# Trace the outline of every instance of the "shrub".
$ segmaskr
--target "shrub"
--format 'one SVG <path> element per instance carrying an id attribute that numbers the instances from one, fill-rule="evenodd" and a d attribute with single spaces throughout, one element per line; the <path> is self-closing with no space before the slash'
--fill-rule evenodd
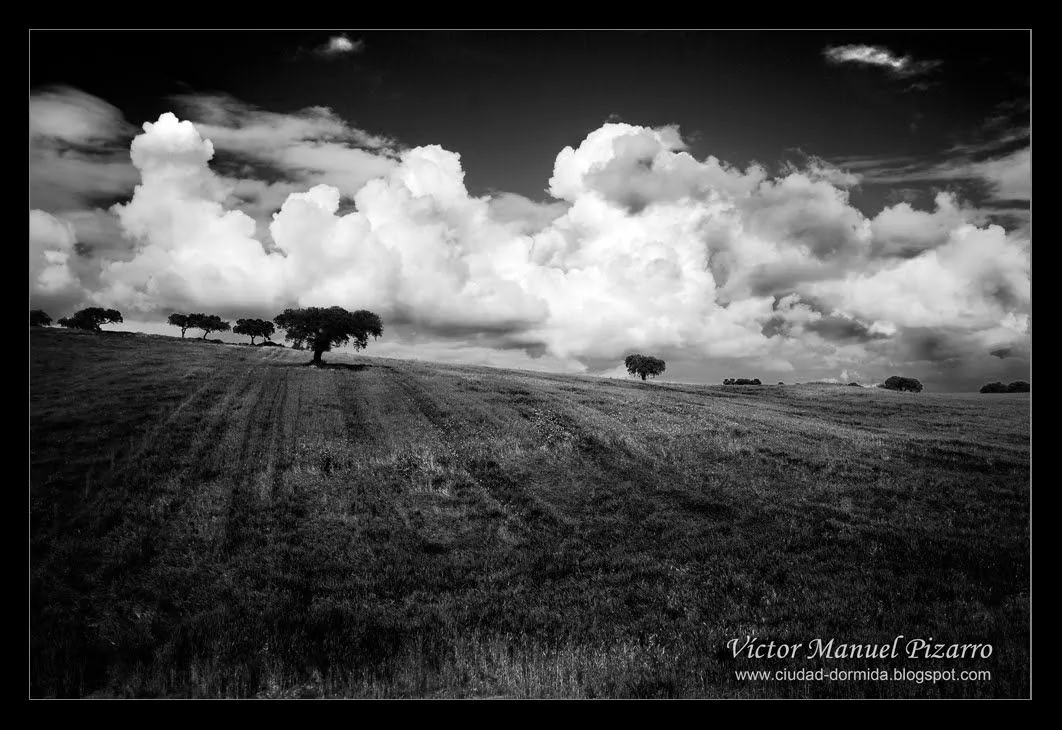
<path id="1" fill-rule="evenodd" d="M 756 379 L 738 378 L 728 378 L 723 381 L 723 385 L 762 385 L 761 381 L 757 378 Z M 785 383 L 778 383 L 781 385 Z"/>
<path id="2" fill-rule="evenodd" d="M 1013 381 L 1008 385 L 1007 390 L 1009 392 L 1030 392 L 1031 388 L 1029 383 L 1025 381 Z"/>

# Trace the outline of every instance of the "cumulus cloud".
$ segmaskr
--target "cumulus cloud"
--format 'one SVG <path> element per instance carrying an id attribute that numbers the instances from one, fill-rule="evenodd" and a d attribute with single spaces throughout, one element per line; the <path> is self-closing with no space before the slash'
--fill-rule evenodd
<path id="1" fill-rule="evenodd" d="M 907 56 L 898 56 L 887 48 L 868 45 L 850 44 L 847 45 L 827 47 L 823 52 L 824 57 L 830 62 L 835 64 L 852 63 L 879 67 L 898 77 L 909 77 L 929 72 L 942 64 L 940 60 L 925 60 L 919 61 Z"/>
<path id="2" fill-rule="evenodd" d="M 192 308 L 231 316 L 274 315 L 285 306 L 335 305 L 376 310 L 387 322 L 435 342 L 439 357 L 496 363 L 535 362 L 546 368 L 606 373 L 618 357 L 635 350 L 655 353 L 672 362 L 718 362 L 733 372 L 854 372 L 874 374 L 898 363 L 950 362 L 955 356 L 984 358 L 989 350 L 1019 346 L 1029 335 L 1031 241 L 980 219 L 952 195 L 938 195 L 932 212 L 916 210 L 904 201 L 869 219 L 850 203 L 844 180 L 828 165 L 813 162 L 773 177 L 757 165 L 741 171 L 710 156 L 701 161 L 689 154 L 677 128 L 606 124 L 557 156 L 549 188 L 556 201 L 542 203 L 511 195 L 469 196 L 459 154 L 433 144 L 393 153 L 375 174 L 355 187 L 294 181 L 265 232 L 251 216 L 231 206 L 232 182 L 211 169 L 219 148 L 205 129 L 217 133 L 242 127 L 219 118 L 199 126 L 165 113 L 132 141 L 131 159 L 142 179 L 131 199 L 111 211 L 135 250 L 123 260 L 107 261 L 90 296 L 93 302 L 134 311 L 144 318 Z M 69 228 L 40 220 L 42 251 L 68 251 Z M 324 124 L 326 116 L 309 114 L 301 123 Z M 349 193 L 355 209 L 340 204 Z"/>

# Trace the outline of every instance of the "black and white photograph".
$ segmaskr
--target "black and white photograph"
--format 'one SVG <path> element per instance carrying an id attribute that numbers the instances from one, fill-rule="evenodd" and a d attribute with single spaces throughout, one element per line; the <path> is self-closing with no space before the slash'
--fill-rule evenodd
<path id="1" fill-rule="evenodd" d="M 1031 466 L 1031 29 L 27 29 L 29 96 L 29 258 L 26 699 L 767 700 L 1031 699 Z"/>

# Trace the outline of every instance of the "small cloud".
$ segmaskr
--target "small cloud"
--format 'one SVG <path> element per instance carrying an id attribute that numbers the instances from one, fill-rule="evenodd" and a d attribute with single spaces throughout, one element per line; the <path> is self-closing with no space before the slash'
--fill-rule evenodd
<path id="1" fill-rule="evenodd" d="M 942 61 L 936 60 L 916 61 L 908 56 L 896 56 L 888 48 L 854 44 L 834 47 L 827 47 L 822 53 L 831 63 L 855 63 L 883 67 L 895 76 L 908 77 L 925 73 L 941 65 Z"/>
<path id="2" fill-rule="evenodd" d="M 327 43 L 317 49 L 318 54 L 324 56 L 335 56 L 350 53 L 359 53 L 363 51 L 365 47 L 364 41 L 360 39 L 352 41 L 344 34 L 331 37 Z"/>
<path id="3" fill-rule="evenodd" d="M 939 82 L 930 82 L 920 81 L 911 84 L 903 90 L 903 93 L 917 92 L 926 91 L 935 86 L 940 86 Z"/>

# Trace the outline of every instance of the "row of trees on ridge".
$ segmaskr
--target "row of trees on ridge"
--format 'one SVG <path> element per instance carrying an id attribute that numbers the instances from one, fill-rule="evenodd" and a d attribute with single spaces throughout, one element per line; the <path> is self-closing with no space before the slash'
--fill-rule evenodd
<path id="1" fill-rule="evenodd" d="M 998 381 L 984 385 L 980 390 L 980 393 L 1004 393 L 1031 392 L 1031 385 L 1026 381 L 1017 380 L 1007 384 Z"/>
<path id="2" fill-rule="evenodd" d="M 278 327 L 285 330 L 285 339 L 291 341 L 294 349 L 309 349 L 314 351 L 313 364 L 322 364 L 322 353 L 351 342 L 356 350 L 367 348 L 369 336 L 375 339 L 383 335 L 383 325 L 379 316 L 368 310 L 349 311 L 337 306 L 325 308 L 320 307 L 288 308 L 271 320 L 255 319 L 238 319 L 235 327 L 217 315 L 200 313 L 172 313 L 167 320 L 169 324 L 180 328 L 183 339 L 188 329 L 199 329 L 203 331 L 202 340 L 210 333 L 229 331 L 250 337 L 252 346 L 258 336 L 269 342 Z M 123 322 L 122 315 L 117 310 L 92 307 L 77 312 L 68 318 L 60 318 L 57 324 L 65 327 L 101 332 L 100 324 Z M 52 325 L 52 318 L 43 310 L 30 310 L 30 326 L 45 327 Z M 659 363 L 659 372 L 663 372 L 663 361 L 647 358 L 654 363 Z"/>
<path id="3" fill-rule="evenodd" d="M 180 327 L 183 339 L 188 328 L 204 330 L 203 339 L 211 332 L 229 331 L 230 327 L 233 333 L 251 337 L 252 346 L 256 338 L 261 337 L 268 343 L 278 327 L 285 330 L 285 339 L 291 341 L 294 349 L 312 349 L 314 353 L 313 364 L 322 364 L 322 353 L 335 347 L 352 342 L 355 349 L 360 350 L 367 346 L 369 336 L 376 338 L 383 334 L 383 325 L 378 315 L 366 310 L 349 311 L 337 306 L 327 308 L 313 307 L 286 309 L 271 320 L 255 319 L 238 319 L 235 328 L 218 316 L 199 313 L 187 314 L 173 313 L 168 318 L 169 324 Z"/>

